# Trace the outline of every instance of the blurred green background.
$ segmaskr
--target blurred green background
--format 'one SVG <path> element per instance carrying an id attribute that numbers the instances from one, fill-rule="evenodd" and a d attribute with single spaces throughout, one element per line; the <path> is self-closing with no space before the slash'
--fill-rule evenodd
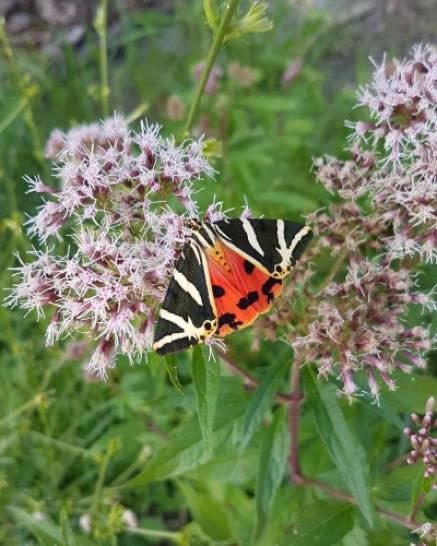
<path id="1" fill-rule="evenodd" d="M 107 383 L 91 381 L 82 370 L 84 346 L 67 341 L 47 350 L 44 345 L 45 320 L 37 324 L 34 316 L 0 307 L 0 544 L 31 544 L 60 545 L 117 544 L 127 546 L 146 544 L 250 544 L 254 522 L 259 446 L 265 431 L 260 429 L 243 454 L 236 446 L 235 423 L 254 395 L 242 389 L 241 381 L 223 370 L 221 391 L 224 425 L 216 439 L 216 449 L 211 459 L 205 459 L 201 442 L 189 436 L 198 425 L 187 356 L 181 356 L 178 372 L 183 386 L 183 396 L 171 385 L 161 359 L 153 357 L 132 367 L 121 358 Z M 402 56 L 418 41 L 435 40 L 435 2 L 307 2 L 272 0 L 269 13 L 275 27 L 270 32 L 247 37 L 226 46 L 216 62 L 221 71 L 214 92 L 204 97 L 194 132 L 222 141 L 223 155 L 214 162 L 218 180 L 198 193 L 203 210 L 215 196 L 238 213 L 246 198 L 254 216 L 281 217 L 297 220 L 329 202 L 330 196 L 317 184 L 311 171 L 312 158 L 325 153 L 345 157 L 346 135 L 344 119 L 361 119 L 368 114 L 354 110 L 356 86 L 369 80 L 369 53 L 379 59 L 384 51 Z M 5 28 L 14 56 L 3 43 L 0 60 L 0 286 L 10 286 L 14 252 L 24 253 L 37 243 L 28 240 L 22 224 L 40 203 L 37 194 L 27 194 L 23 176 L 40 174 L 44 180 L 50 177 L 50 166 L 43 158 L 44 144 L 53 128 L 65 129 L 103 117 L 97 93 L 100 79 L 98 39 L 93 24 L 97 2 L 48 2 L 3 0 L 0 10 L 6 18 Z M 205 59 L 211 38 L 199 1 L 149 2 L 109 1 L 108 40 L 110 110 L 133 118 L 132 126 L 137 128 L 139 115 L 162 124 L 165 135 L 180 134 L 195 86 L 194 66 Z M 437 379 L 420 376 L 404 393 L 388 393 L 381 408 L 359 403 L 348 409 L 346 420 L 365 449 L 372 493 L 380 505 L 407 514 L 418 469 L 403 466 L 383 467 L 406 451 L 407 445 L 400 431 L 409 411 L 422 411 L 427 395 L 437 392 Z M 409 543 L 408 532 L 398 525 L 378 519 L 373 530 L 347 505 L 327 500 L 307 487 L 281 487 L 257 546 L 304 544 L 293 540 L 291 525 L 301 516 L 310 531 L 305 544 L 355 546 L 401 545 Z M 289 359 L 292 351 L 282 342 L 263 342 L 258 352 L 249 351 L 253 340 L 250 330 L 231 338 L 228 354 L 245 358 L 243 364 L 261 381 L 270 365 Z M 304 472 L 336 483 L 336 472 L 314 429 L 311 412 L 304 407 L 301 435 Z M 127 489 L 113 487 L 133 478 L 157 452 L 162 464 L 146 484 Z M 87 532 L 90 516 L 98 523 L 93 539 Z M 328 514 L 327 526 L 317 532 L 321 514 Z M 431 503 L 427 509 L 431 520 L 437 512 Z M 133 512 L 144 534 L 132 525 Z M 159 451 L 174 437 L 166 452 Z"/>

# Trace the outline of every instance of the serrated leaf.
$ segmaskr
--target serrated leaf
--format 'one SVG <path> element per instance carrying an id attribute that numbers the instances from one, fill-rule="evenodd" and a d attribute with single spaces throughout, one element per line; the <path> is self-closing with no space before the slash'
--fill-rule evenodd
<path id="1" fill-rule="evenodd" d="M 11 511 L 15 520 L 20 524 L 24 525 L 44 546 L 67 546 L 61 536 L 61 531 L 59 527 L 48 521 L 39 521 L 23 510 L 19 508 L 11 508 Z"/>
<path id="2" fill-rule="evenodd" d="M 184 394 L 182 388 L 182 386 L 179 380 L 177 373 L 177 356 L 173 355 L 165 355 L 165 361 L 166 369 L 170 380 L 173 385 L 180 394 Z"/>
<path id="3" fill-rule="evenodd" d="M 271 510 L 276 493 L 284 474 L 287 457 L 288 445 L 288 437 L 286 427 L 285 410 L 282 405 L 277 411 L 271 424 L 265 433 L 261 442 L 258 470 L 258 477 L 255 495 L 257 514 L 257 530 L 256 535 L 259 536 L 263 530 L 269 514 Z"/>
<path id="4" fill-rule="evenodd" d="M 194 469 L 204 462 L 201 457 L 204 451 L 204 446 L 197 415 L 177 430 L 175 437 L 156 453 L 143 471 L 123 486 L 128 487 L 142 485 L 154 481 L 161 480 L 180 475 Z M 233 398 L 220 401 L 221 410 L 218 414 L 214 426 L 214 434 L 229 425 L 242 416 L 247 406 L 247 401 Z"/>
<path id="5" fill-rule="evenodd" d="M 353 508 L 348 504 L 333 500 L 324 500 L 322 501 L 317 501 L 306 507 L 304 511 L 297 515 L 293 529 L 284 540 L 279 543 L 279 546 L 330 546 L 339 542 L 353 527 Z"/>
<path id="6" fill-rule="evenodd" d="M 309 404 L 313 412 L 319 434 L 327 448 L 330 455 L 343 479 L 356 499 L 359 508 L 369 525 L 373 527 L 373 510 L 366 475 L 366 457 L 364 451 L 348 427 L 339 406 L 336 395 L 329 384 L 323 384 L 315 378 L 314 374 L 307 366 L 304 370 L 304 382 Z"/>
<path id="7" fill-rule="evenodd" d="M 278 388 L 280 382 L 285 371 L 289 366 L 287 360 L 271 368 L 252 397 L 244 417 L 241 436 L 240 445 L 241 450 L 245 449 L 253 435 L 257 426 L 261 423 L 265 413 L 271 402 Z"/>
<path id="8" fill-rule="evenodd" d="M 201 527 L 204 532 L 211 538 L 216 541 L 222 541 L 231 538 L 231 534 L 225 511 L 220 503 L 210 494 L 206 492 L 200 492 L 184 481 L 178 484 L 185 496 L 194 519 Z"/>
<path id="9" fill-rule="evenodd" d="M 212 437 L 218 397 L 220 382 L 220 367 L 217 363 L 205 361 L 202 349 L 199 345 L 193 349 L 192 364 L 192 375 L 196 396 L 198 417 L 206 452 L 210 453 L 212 449 Z"/>

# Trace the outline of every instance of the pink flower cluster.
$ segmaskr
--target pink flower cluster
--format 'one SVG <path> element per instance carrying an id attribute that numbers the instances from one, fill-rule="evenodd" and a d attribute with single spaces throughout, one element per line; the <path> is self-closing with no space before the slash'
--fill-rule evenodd
<path id="1" fill-rule="evenodd" d="M 353 395 L 358 388 L 353 378 L 354 372 L 364 369 L 371 394 L 377 399 L 379 393 L 378 376 L 391 390 L 396 387 L 391 375 L 396 369 L 409 373 L 414 365 L 422 369 L 426 363 L 421 353 L 431 348 L 428 332 L 419 325 L 409 330 L 400 322 L 399 318 L 405 316 L 411 303 L 430 303 L 423 294 L 412 292 L 412 282 L 408 271 L 403 269 L 396 270 L 365 260 L 349 264 L 345 280 L 340 284 L 332 282 L 319 294 L 318 301 L 309 311 L 314 319 L 309 323 L 307 335 L 294 338 L 292 344 L 298 356 L 306 362 L 318 362 L 319 374 L 329 376 L 337 366 L 345 395 Z"/>
<path id="2" fill-rule="evenodd" d="M 388 223 L 393 232 L 386 240 L 391 258 L 416 257 L 424 261 L 433 263 L 437 262 L 437 48 L 432 46 L 415 46 L 408 59 L 401 62 L 394 60 L 392 64 L 383 63 L 376 67 L 373 82 L 359 91 L 359 104 L 368 107 L 373 121 L 350 124 L 354 129 L 353 139 L 359 152 L 367 149 L 376 159 L 376 168 L 363 184 L 369 191 L 375 207 L 381 213 L 381 221 Z"/>
<path id="3" fill-rule="evenodd" d="M 429 522 L 423 524 L 412 532 L 417 535 L 421 538 L 421 543 L 416 545 L 411 542 L 410 546 L 435 546 L 437 543 L 437 526 Z"/>
<path id="4" fill-rule="evenodd" d="M 57 185 L 52 187 L 42 182 L 39 177 L 27 180 L 32 191 L 45 194 L 46 198 L 37 215 L 29 220 L 29 233 L 38 236 L 43 246 L 52 235 L 65 242 L 63 254 L 55 246 L 30 252 L 32 260 L 17 267 L 14 274 L 19 278 L 8 298 L 8 303 L 29 310 L 36 309 L 39 318 L 48 305 L 54 310 L 46 336 L 47 344 L 78 331 L 91 333 L 98 344 L 87 368 L 103 377 L 113 364 L 117 353 L 126 354 L 131 359 L 150 350 L 157 307 L 162 300 L 174 265 L 178 244 L 183 242 L 187 231 L 184 224 L 184 217 L 195 217 L 198 213 L 193 184 L 203 176 L 213 176 L 213 170 L 203 155 L 201 141 L 187 141 L 180 145 L 161 136 L 159 126 L 142 123 L 140 133 L 131 132 L 122 118 L 114 117 L 101 123 L 77 127 L 66 133 L 55 130 L 47 143 L 46 156 L 54 161 Z M 218 204 L 209 211 L 211 215 L 220 216 Z"/>
<path id="5" fill-rule="evenodd" d="M 414 268 L 420 260 L 436 262 L 437 150 L 437 52 L 433 47 L 414 47 L 409 60 L 378 66 L 372 84 L 359 91 L 359 103 L 369 108 L 374 121 L 354 124 L 349 159 L 345 161 L 332 157 L 318 158 L 314 163 L 317 178 L 334 197 L 333 204 L 309 215 L 307 219 L 314 231 L 315 241 L 304 260 L 295 267 L 292 281 L 286 286 L 274 312 L 255 327 L 270 339 L 281 324 L 286 326 L 285 339 L 294 349 L 298 362 L 315 362 L 321 375 L 335 374 L 342 384 L 340 390 L 349 396 L 359 391 L 357 373 L 365 376 L 370 394 L 378 398 L 381 383 L 391 389 L 395 388 L 393 372 L 399 370 L 409 373 L 414 367 L 423 368 L 425 364 L 424 354 L 431 348 L 432 338 L 427 328 L 417 324 L 413 329 L 405 324 L 412 303 L 435 311 L 436 306 L 430 295 L 420 293 L 415 287 Z M 322 279 L 317 262 L 327 256 L 333 256 L 332 266 Z M 334 275 L 342 281 L 333 282 Z"/>

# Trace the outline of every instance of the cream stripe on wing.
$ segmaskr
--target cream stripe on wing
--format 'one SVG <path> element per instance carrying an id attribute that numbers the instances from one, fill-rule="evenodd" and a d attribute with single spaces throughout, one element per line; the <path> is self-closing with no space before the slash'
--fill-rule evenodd
<path id="1" fill-rule="evenodd" d="M 292 240 L 290 245 L 291 246 L 287 248 L 285 240 L 284 229 L 284 222 L 281 220 L 277 220 L 277 233 L 279 248 L 276 249 L 279 253 L 282 259 L 282 264 L 288 264 L 290 263 L 295 249 L 297 245 L 311 230 L 310 226 L 305 226 L 299 230 Z"/>
<path id="2" fill-rule="evenodd" d="M 179 327 L 184 331 L 186 335 L 190 337 L 194 337 L 198 335 L 199 330 L 192 322 L 190 317 L 187 321 L 181 316 L 175 314 L 164 309 L 160 309 L 159 316 L 163 319 L 173 323 Z"/>
<path id="3" fill-rule="evenodd" d="M 289 249 L 292 255 L 293 252 L 298 243 L 309 233 L 311 232 L 311 228 L 308 226 L 304 226 L 295 236 L 292 241 Z"/>
<path id="4" fill-rule="evenodd" d="M 280 250 L 284 250 L 288 247 L 286 247 L 285 234 L 285 228 L 284 221 L 282 220 L 277 220 L 276 224 L 277 226 L 277 237 L 279 245 Z"/>
<path id="5" fill-rule="evenodd" d="M 200 306 L 202 306 L 202 299 L 200 294 L 196 286 L 187 279 L 184 274 L 176 270 L 175 270 L 173 274 L 174 279 L 182 290 L 190 295 L 193 300 Z"/>
<path id="6" fill-rule="evenodd" d="M 253 227 L 247 219 L 242 219 L 241 222 L 249 243 L 253 249 L 257 251 L 261 256 L 264 256 L 264 252 L 261 247 L 256 236 L 256 235 L 255 231 Z"/>
<path id="7" fill-rule="evenodd" d="M 168 344 L 170 344 L 174 341 L 188 337 L 185 332 L 178 332 L 176 333 L 168 334 L 153 344 L 153 350 L 156 351 L 164 346 Z"/>

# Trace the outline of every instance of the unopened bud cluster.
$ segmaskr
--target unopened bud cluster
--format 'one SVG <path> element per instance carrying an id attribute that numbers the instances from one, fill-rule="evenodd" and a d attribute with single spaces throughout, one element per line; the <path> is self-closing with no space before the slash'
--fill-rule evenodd
<path id="1" fill-rule="evenodd" d="M 433 432 L 435 435 L 437 428 L 437 417 L 434 416 L 433 408 L 434 404 L 434 400 L 431 396 L 426 405 L 426 411 L 424 416 L 420 417 L 416 414 L 411 414 L 411 419 L 416 426 L 415 429 L 407 428 L 404 431 L 405 435 L 410 438 L 412 449 L 407 458 L 407 464 L 423 463 L 425 468 L 424 473 L 425 479 L 434 479 L 433 487 L 437 490 L 437 437 L 433 437 Z"/>

